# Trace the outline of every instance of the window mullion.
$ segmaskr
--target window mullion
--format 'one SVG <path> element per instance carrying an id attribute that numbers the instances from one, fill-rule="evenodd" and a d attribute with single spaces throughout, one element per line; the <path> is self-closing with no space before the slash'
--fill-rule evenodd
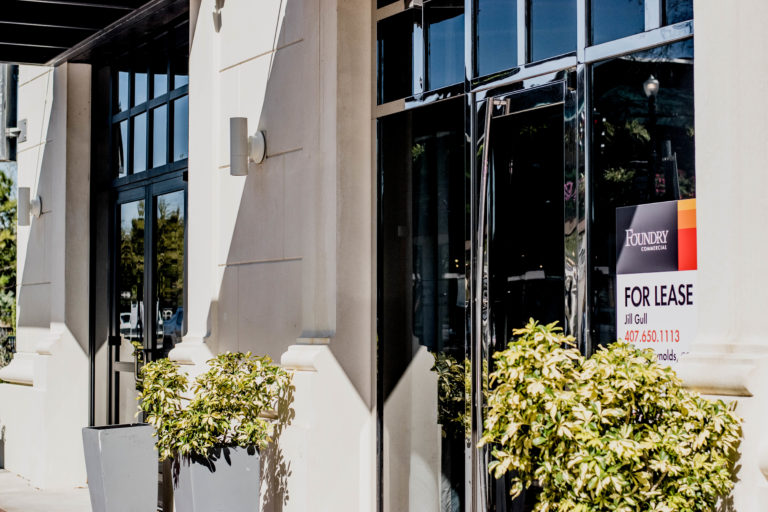
<path id="1" fill-rule="evenodd" d="M 132 175 L 134 166 L 133 157 L 134 134 L 133 125 L 133 118 L 130 113 L 133 102 L 134 74 L 133 70 L 130 70 L 128 84 L 128 109 L 127 126 L 126 130 L 128 135 L 125 159 L 126 163 L 126 175 Z"/>
<path id="2" fill-rule="evenodd" d="M 168 78 L 168 85 L 166 115 L 166 159 L 165 157 L 166 164 L 170 164 L 172 161 L 172 152 L 173 150 L 171 146 L 173 140 L 172 123 L 171 125 L 172 117 L 170 94 L 172 90 L 173 82 L 173 78 L 171 72 L 171 57 L 172 53 L 169 49 L 168 54 L 168 58 L 166 64 L 166 71 Z M 166 43 L 170 46 L 170 42 Z"/>
<path id="3" fill-rule="evenodd" d="M 588 0 L 577 0 L 577 54 L 578 62 L 584 62 L 585 58 L 585 49 L 588 45 L 589 37 L 588 8 L 587 4 Z"/>
<path id="4" fill-rule="evenodd" d="M 662 26 L 662 0 L 645 0 L 645 31 L 656 29 Z"/>
<path id="5" fill-rule="evenodd" d="M 528 30 L 528 19 L 527 12 L 529 0 L 517 0 L 517 61 L 518 66 L 522 66 L 528 62 L 528 47 L 529 43 Z"/>

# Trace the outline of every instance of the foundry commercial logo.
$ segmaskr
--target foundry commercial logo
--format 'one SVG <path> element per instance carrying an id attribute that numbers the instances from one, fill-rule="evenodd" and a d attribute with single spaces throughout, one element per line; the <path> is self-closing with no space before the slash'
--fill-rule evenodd
<path id="1" fill-rule="evenodd" d="M 640 246 L 642 252 L 650 251 L 667 250 L 667 246 L 666 246 L 669 230 L 636 233 L 631 229 L 625 230 L 626 247 L 635 247 Z"/>
<path id="2" fill-rule="evenodd" d="M 617 260 L 617 274 L 678 271 L 678 210 L 677 201 L 670 201 L 619 208 L 616 209 L 617 234 L 623 235 L 616 240 Z"/>

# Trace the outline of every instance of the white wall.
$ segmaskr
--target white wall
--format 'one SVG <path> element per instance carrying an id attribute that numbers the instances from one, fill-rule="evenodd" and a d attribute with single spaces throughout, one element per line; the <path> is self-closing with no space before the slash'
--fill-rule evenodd
<path id="1" fill-rule="evenodd" d="M 191 373 L 199 372 L 209 355 L 231 349 L 266 354 L 296 370 L 295 416 L 264 464 L 264 510 L 375 511 L 374 286 L 373 244 L 374 233 L 372 146 L 372 3 L 349 0 L 278 0 L 221 2 L 219 31 L 212 16 L 215 0 L 193 2 L 193 36 L 190 52 L 190 135 L 188 263 L 188 333 L 170 357 L 188 365 Z M 248 177 L 229 175 L 229 117 L 247 116 L 250 131 L 265 130 L 268 156 L 262 164 L 250 166 Z"/>
<path id="2" fill-rule="evenodd" d="M 695 41 L 695 81 L 698 266 L 698 335 L 691 355 L 684 360 L 679 372 L 689 386 L 709 394 L 738 400 L 737 412 L 744 418 L 739 477 L 733 499 L 734 510 L 743 512 L 768 510 L 768 399 L 768 335 L 761 322 L 768 304 L 768 282 L 764 272 L 768 243 L 765 221 L 768 216 L 768 203 L 764 196 L 768 181 L 765 164 L 768 159 L 768 98 L 765 93 L 768 82 L 768 36 L 763 25 L 768 16 L 768 3 L 761 0 L 726 2 L 715 0 L 696 0 L 694 5 Z"/>
<path id="3" fill-rule="evenodd" d="M 0 379 L 7 381 L 0 385 L 0 425 L 5 428 L 5 467 L 29 479 L 33 485 L 46 488 L 67 487 L 85 483 L 85 475 L 80 429 L 88 423 L 88 306 L 90 131 L 90 66 L 66 64 L 56 68 L 21 66 L 19 76 L 19 119 L 27 119 L 27 141 L 18 145 L 18 186 L 30 187 L 32 196 L 41 195 L 43 202 L 43 215 L 32 219 L 30 227 L 18 227 L 18 271 L 17 354 L 9 366 L 0 371 Z"/>

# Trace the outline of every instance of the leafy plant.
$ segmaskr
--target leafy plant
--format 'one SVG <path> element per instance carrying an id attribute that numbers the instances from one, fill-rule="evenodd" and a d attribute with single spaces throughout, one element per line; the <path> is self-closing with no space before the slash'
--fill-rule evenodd
<path id="1" fill-rule="evenodd" d="M 453 356 L 445 352 L 437 352 L 433 354 L 435 361 L 431 370 L 436 373 L 438 380 L 438 421 L 442 426 L 442 436 L 450 438 L 463 438 L 471 432 L 471 413 L 470 404 L 471 374 L 466 370 L 470 367 L 468 358 L 461 363 Z"/>
<path id="2" fill-rule="evenodd" d="M 490 375 L 491 387 L 486 394 L 488 405 L 481 444 L 490 444 L 493 458 L 488 468 L 498 478 L 509 472 L 514 497 L 536 482 L 541 488 L 535 511 L 591 512 L 606 511 L 696 511 L 713 510 L 719 497 L 727 495 L 732 488 L 733 459 L 740 439 L 740 419 L 721 401 L 709 401 L 684 388 L 672 370 L 657 364 L 652 350 L 641 351 L 622 341 L 600 349 L 591 358 L 585 358 L 574 347 L 574 338 L 563 334 L 555 324 L 543 325 L 531 319 L 525 328 L 513 331 L 517 337 L 506 349 L 495 354 L 495 369 Z"/>
<path id="3" fill-rule="evenodd" d="M 273 434 L 273 422 L 263 416 L 277 409 L 278 402 L 291 391 L 291 376 L 287 371 L 272 363 L 270 357 L 257 357 L 249 354 L 227 352 L 209 360 L 210 369 L 195 380 L 192 391 L 194 396 L 185 407 L 183 396 L 189 385 L 188 379 L 177 364 L 167 359 L 159 359 L 144 366 L 141 371 L 143 386 L 138 398 L 140 410 L 144 412 L 146 421 L 156 427 L 157 446 L 160 460 L 178 457 L 206 456 L 215 448 L 238 446 L 264 448 L 270 441 Z"/>

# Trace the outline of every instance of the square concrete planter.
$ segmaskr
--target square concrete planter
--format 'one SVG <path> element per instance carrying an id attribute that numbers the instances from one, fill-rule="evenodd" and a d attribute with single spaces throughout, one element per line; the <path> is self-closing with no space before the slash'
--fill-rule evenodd
<path id="1" fill-rule="evenodd" d="M 258 451 L 252 448 L 233 447 L 213 450 L 210 457 L 206 459 L 201 457 L 186 458 L 174 462 L 174 492 L 175 512 L 257 512 L 259 508 L 260 484 L 260 456 Z"/>
<path id="2" fill-rule="evenodd" d="M 93 512 L 144 512 L 156 510 L 158 501 L 158 459 L 153 437 L 154 427 L 147 424 L 127 424 L 99 427 L 87 427 L 82 430 L 89 490 Z"/>

